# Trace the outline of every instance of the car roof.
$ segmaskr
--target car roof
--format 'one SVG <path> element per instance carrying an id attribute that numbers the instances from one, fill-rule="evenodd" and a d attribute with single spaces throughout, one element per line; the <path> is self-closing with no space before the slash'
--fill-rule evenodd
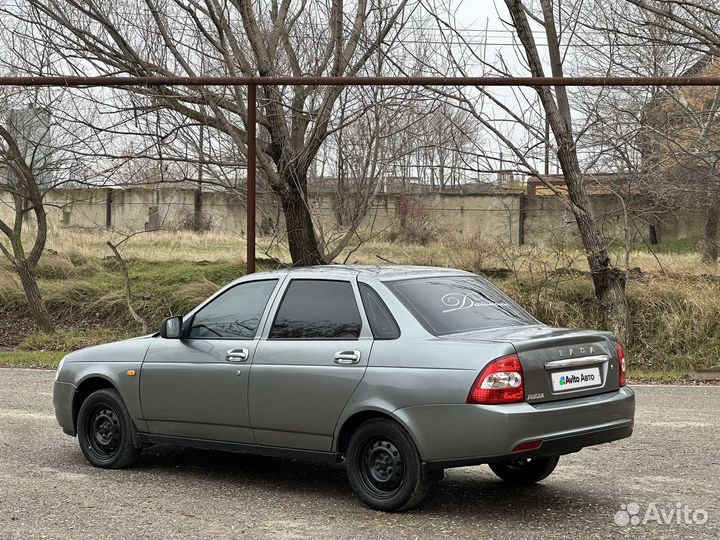
<path id="1" fill-rule="evenodd" d="M 348 275 L 355 276 L 362 275 L 376 278 L 382 281 L 388 281 L 445 275 L 474 275 L 469 272 L 452 268 L 423 266 L 399 265 L 322 265 L 316 266 L 295 267 L 270 271 L 259 274 L 264 276 L 290 274 L 296 277 L 324 277 Z"/>

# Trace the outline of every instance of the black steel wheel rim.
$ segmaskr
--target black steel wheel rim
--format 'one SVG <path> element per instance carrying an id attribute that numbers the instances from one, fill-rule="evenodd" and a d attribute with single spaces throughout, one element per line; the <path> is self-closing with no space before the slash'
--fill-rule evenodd
<path id="1" fill-rule="evenodd" d="M 91 409 L 86 417 L 85 426 L 85 437 L 88 449 L 97 457 L 102 460 L 106 460 L 111 458 L 118 452 L 122 438 L 122 431 L 119 417 L 111 406 L 104 404 L 99 404 Z"/>
<path id="2" fill-rule="evenodd" d="M 375 497 L 385 499 L 392 497 L 401 489 L 405 478 L 405 465 L 401 451 L 393 442 L 383 438 L 376 438 L 368 441 L 363 445 L 358 455 L 358 461 L 357 465 L 361 481 L 366 490 Z"/>

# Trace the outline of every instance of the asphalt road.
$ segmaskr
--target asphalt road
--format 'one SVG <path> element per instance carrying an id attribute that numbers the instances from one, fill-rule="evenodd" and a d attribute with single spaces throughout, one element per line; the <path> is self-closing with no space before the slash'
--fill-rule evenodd
<path id="1" fill-rule="evenodd" d="M 384 514 L 367 509 L 352 497 L 341 466 L 326 466 L 279 459 L 160 447 L 149 450 L 132 470 L 114 471 L 95 469 L 86 463 L 74 439 L 63 435 L 54 418 L 51 401 L 52 371 L 0 369 L 0 538 L 394 538 L 604 538 L 717 538 L 720 534 L 720 387 L 636 386 L 638 411 L 635 435 L 630 439 L 590 449 L 563 458 L 550 479 L 530 488 L 509 488 L 495 478 L 486 466 L 451 470 L 420 507 L 402 514 Z M 614 519 L 623 504 L 638 512 L 641 524 L 618 526 Z M 677 524 L 676 514 L 667 514 L 684 504 L 706 523 Z M 660 523 L 663 511 L 673 524 Z M 649 507 L 652 520 L 642 524 Z M 618 514 L 619 521 L 631 519 L 628 514 Z"/>

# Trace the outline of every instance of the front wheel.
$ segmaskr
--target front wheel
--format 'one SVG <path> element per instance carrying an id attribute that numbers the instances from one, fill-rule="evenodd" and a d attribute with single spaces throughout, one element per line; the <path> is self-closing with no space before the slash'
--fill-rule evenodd
<path id="1" fill-rule="evenodd" d="M 517 458 L 488 464 L 492 471 L 503 480 L 509 483 L 520 485 L 525 485 L 535 483 L 544 479 L 550 475 L 558 464 L 559 456 L 552 456 L 541 458 Z"/>
<path id="2" fill-rule="evenodd" d="M 408 509 L 418 504 L 426 496 L 430 481 L 423 478 L 421 458 L 413 441 L 404 429 L 394 421 L 383 419 L 375 419 L 362 424 L 353 434 L 348 444 L 346 470 L 353 492 L 368 506 L 376 510 L 394 512 Z"/>
<path id="3" fill-rule="evenodd" d="M 93 465 L 101 468 L 118 469 L 127 467 L 133 464 L 139 456 L 140 450 L 135 441 L 135 429 L 129 414 L 118 392 L 113 389 L 101 389 L 89 395 L 82 404 L 78 414 L 77 425 L 78 440 L 82 451 L 88 461 Z"/>

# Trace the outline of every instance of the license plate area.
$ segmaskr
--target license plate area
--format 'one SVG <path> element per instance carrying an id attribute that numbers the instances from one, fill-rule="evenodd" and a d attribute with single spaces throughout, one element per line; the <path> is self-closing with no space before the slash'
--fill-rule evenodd
<path id="1" fill-rule="evenodd" d="M 570 392 L 574 390 L 591 388 L 603 386 L 602 374 L 599 366 L 588 367 L 558 370 L 550 373 L 552 388 L 553 392 L 558 393 Z"/>

